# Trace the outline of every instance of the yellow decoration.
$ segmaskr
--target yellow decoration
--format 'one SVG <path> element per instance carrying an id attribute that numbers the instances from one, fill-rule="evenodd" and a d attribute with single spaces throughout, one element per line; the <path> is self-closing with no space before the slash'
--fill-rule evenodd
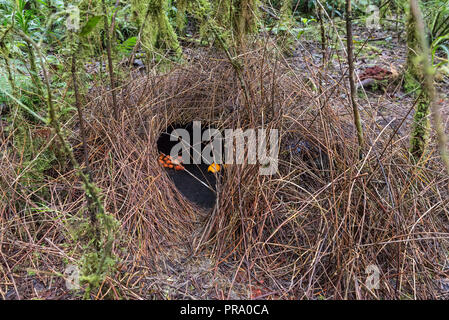
<path id="1" fill-rule="evenodd" d="M 220 165 L 216 164 L 217 163 L 212 163 L 208 168 L 208 172 L 217 173 L 221 169 Z"/>

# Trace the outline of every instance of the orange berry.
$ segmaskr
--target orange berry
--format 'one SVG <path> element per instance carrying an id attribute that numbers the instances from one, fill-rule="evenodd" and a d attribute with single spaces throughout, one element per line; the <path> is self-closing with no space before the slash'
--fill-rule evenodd
<path id="1" fill-rule="evenodd" d="M 221 167 L 220 169 L 220 165 L 216 164 L 217 163 L 212 163 L 208 168 L 208 172 L 217 173 L 219 170 L 220 172 Z"/>

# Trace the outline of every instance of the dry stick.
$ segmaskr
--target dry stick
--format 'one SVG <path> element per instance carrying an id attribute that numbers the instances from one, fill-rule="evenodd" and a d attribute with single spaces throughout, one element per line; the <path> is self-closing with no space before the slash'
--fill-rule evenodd
<path id="1" fill-rule="evenodd" d="M 326 62 L 327 53 L 326 46 L 327 46 L 326 35 L 324 24 L 322 11 L 322 7 L 320 6 L 317 7 L 317 12 L 318 18 L 320 22 L 321 43 L 322 57 L 322 61 L 323 67 L 325 66 Z"/>
<path id="2" fill-rule="evenodd" d="M 434 125 L 437 137 L 439 152 L 440 150 L 440 155 L 449 175 L 449 153 L 447 149 L 447 138 L 444 131 L 444 127 L 442 123 L 442 117 L 440 108 L 435 99 L 435 92 L 433 72 L 433 68 L 429 61 L 430 52 L 428 44 L 426 40 L 424 23 L 422 15 L 418 5 L 417 0 L 410 0 L 410 10 L 416 22 L 416 33 L 421 45 L 422 55 L 422 65 L 424 77 L 424 90 L 428 93 L 433 119 Z"/>
<path id="3" fill-rule="evenodd" d="M 268 9 L 261 5 L 260 4 L 259 9 L 260 9 L 266 13 L 274 19 L 276 20 L 280 20 L 280 18 Z"/>
<path id="4" fill-rule="evenodd" d="M 366 183 L 364 184 L 368 185 L 371 180 L 374 176 L 374 174 L 379 166 L 380 160 L 383 156 L 388 147 L 399 130 L 407 118 L 411 111 L 415 109 L 415 107 L 422 95 L 422 91 L 415 101 L 411 106 L 408 111 L 404 116 L 399 124 L 398 124 L 393 132 L 390 137 L 388 141 L 385 145 L 379 156 L 376 155 L 378 162 L 375 167 L 371 170 L 371 174 L 368 178 Z"/>
<path id="5" fill-rule="evenodd" d="M 216 29 L 214 25 L 211 25 L 213 33 L 218 40 L 227 57 L 235 72 L 238 78 L 245 97 L 246 107 L 249 113 L 249 106 L 250 102 L 249 95 L 242 73 L 242 65 L 234 58 L 232 56 L 227 45 L 224 40 L 221 36 Z"/>
<path id="6" fill-rule="evenodd" d="M 361 155 L 362 150 L 364 142 L 363 134 L 360 117 L 356 100 L 356 89 L 354 81 L 353 49 L 352 24 L 351 0 L 346 0 L 346 20 L 347 42 L 347 57 L 349 69 L 350 95 L 354 116 L 354 122 L 356 127 L 359 146 L 359 154 Z"/>
<path id="7" fill-rule="evenodd" d="M 324 73 L 327 67 L 327 61 L 326 63 L 327 57 L 326 42 L 326 36 L 322 12 L 322 8 L 321 6 L 317 6 L 317 14 L 320 24 L 321 41 L 322 61 L 322 67 L 321 65 L 322 71 L 321 69 L 318 76 L 319 78 L 319 96 L 321 96 L 323 92 Z M 323 98 L 325 99 L 319 99 L 320 107 L 319 111 L 321 115 L 321 110 L 325 103 L 326 99 L 326 97 Z"/>
<path id="8" fill-rule="evenodd" d="M 72 62 L 71 69 L 73 85 L 75 97 L 75 103 L 78 114 L 78 118 L 80 126 L 80 132 L 82 143 L 84 157 L 85 167 L 86 167 L 85 171 L 91 180 L 92 178 L 89 161 L 88 147 L 86 139 L 86 134 L 83 114 L 80 100 L 79 91 L 76 74 L 76 49 L 72 54 Z"/>
<path id="9" fill-rule="evenodd" d="M 364 47 L 367 43 L 369 39 L 369 36 L 367 37 L 367 38 L 362 44 L 360 48 L 357 53 L 353 57 L 357 58 L 358 56 L 362 51 Z M 328 19 L 332 19 L 328 14 L 319 0 L 317 2 L 320 7 L 323 11 L 322 12 Z M 333 28 L 337 35 L 337 36 L 343 46 L 343 43 L 334 24 L 332 24 Z M 338 83 L 343 79 L 346 74 L 346 70 L 338 81 Z M 362 89 L 364 92 L 366 97 L 366 93 L 362 85 Z M 332 93 L 331 91 L 331 93 L 326 97 L 331 97 Z M 364 111 L 368 113 L 368 112 L 365 107 Z M 370 104 L 368 99 L 366 103 Z M 351 28 L 351 36 L 352 34 L 352 26 Z M 369 35 L 373 32 L 371 30 Z M 315 117 L 315 119 L 318 115 L 318 113 Z M 347 53 L 346 50 L 345 53 Z M 335 89 L 336 91 L 336 86 Z M 358 113 L 358 108 L 357 111 Z"/>
<path id="10" fill-rule="evenodd" d="M 114 34 L 115 24 L 116 18 L 118 11 L 118 6 L 120 1 L 118 0 L 116 0 L 115 6 L 114 9 L 114 13 L 111 20 L 110 33 L 112 33 L 112 39 L 115 39 Z"/>
<path id="11" fill-rule="evenodd" d="M 104 18 L 104 28 L 105 36 L 107 51 L 108 65 L 110 81 L 111 89 L 113 104 L 114 117 L 118 122 L 119 116 L 118 108 L 115 89 L 115 82 L 113 68 L 111 49 L 110 32 L 108 24 L 108 19 L 106 7 L 105 0 L 102 0 L 102 7 Z"/>

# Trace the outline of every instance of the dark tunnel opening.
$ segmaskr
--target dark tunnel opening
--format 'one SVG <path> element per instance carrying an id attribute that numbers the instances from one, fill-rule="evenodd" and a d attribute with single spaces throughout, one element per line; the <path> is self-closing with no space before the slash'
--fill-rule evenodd
<path id="1" fill-rule="evenodd" d="M 199 164 L 194 164 L 192 160 L 194 151 L 190 147 L 190 164 L 182 163 L 183 169 L 177 170 L 171 167 L 166 167 L 165 169 L 178 190 L 190 201 L 204 208 L 209 209 L 214 207 L 216 200 L 216 185 L 220 172 L 218 174 L 208 171 L 210 164 L 203 161 Z M 193 122 L 181 124 L 171 124 L 162 132 L 157 141 L 157 148 L 162 158 L 171 154 L 172 148 L 176 146 L 180 141 L 180 139 L 173 141 L 170 138 L 174 130 L 179 129 L 184 129 L 189 133 L 190 139 L 185 145 L 192 146 L 193 134 Z M 201 126 L 201 136 L 205 130 L 213 127 L 207 126 Z M 208 143 L 208 142 L 201 142 L 201 152 Z"/>

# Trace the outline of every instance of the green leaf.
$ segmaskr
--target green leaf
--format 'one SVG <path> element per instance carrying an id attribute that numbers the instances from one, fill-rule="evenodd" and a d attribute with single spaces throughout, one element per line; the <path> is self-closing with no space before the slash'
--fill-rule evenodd
<path id="1" fill-rule="evenodd" d="M 46 2 L 42 0 L 39 0 L 37 1 L 47 7 L 49 7 L 49 4 Z"/>
<path id="2" fill-rule="evenodd" d="M 439 68 L 449 63 L 449 48 L 447 46 L 443 45 L 440 45 L 437 47 L 446 53 L 446 59 L 442 59 L 443 61 L 435 65 L 436 68 Z M 435 54 L 433 51 L 432 59 L 432 63 L 435 64 L 434 59 L 435 61 Z"/>
<path id="3" fill-rule="evenodd" d="M 4 91 L 1 87 L 0 90 L 0 91 L 11 99 L 13 100 L 21 107 L 26 111 L 33 116 L 38 120 L 45 124 L 49 123 L 47 121 L 47 120 L 42 117 L 36 113 L 20 101 L 12 95 L 5 90 Z"/>
<path id="4" fill-rule="evenodd" d="M 440 45 L 440 49 L 442 49 L 446 54 L 447 59 L 449 60 L 449 48 L 445 45 Z"/>
<path id="5" fill-rule="evenodd" d="M 136 44 L 137 40 L 137 37 L 130 37 L 117 47 L 122 52 L 128 52 L 132 50 Z"/>
<path id="6" fill-rule="evenodd" d="M 448 34 L 441 36 L 434 40 L 432 44 L 431 43 L 431 47 L 434 47 L 448 40 L 449 40 L 449 34 Z"/>
<path id="7" fill-rule="evenodd" d="M 297 39 L 300 39 L 303 34 L 304 34 L 305 30 L 302 30 L 298 31 L 297 35 Z"/>
<path id="8" fill-rule="evenodd" d="M 86 25 L 83 26 L 80 32 L 80 36 L 85 36 L 89 34 L 96 26 L 100 20 L 103 16 L 101 15 L 99 16 L 94 16 L 90 18 L 86 24 Z"/>

